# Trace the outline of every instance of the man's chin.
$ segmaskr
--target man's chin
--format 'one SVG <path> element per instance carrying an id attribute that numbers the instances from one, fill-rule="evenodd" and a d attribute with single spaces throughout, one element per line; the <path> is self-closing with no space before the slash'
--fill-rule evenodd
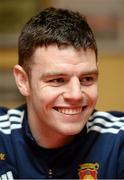
<path id="1" fill-rule="evenodd" d="M 80 133 L 84 127 L 86 125 L 84 124 L 82 125 L 70 125 L 69 128 L 66 124 L 66 128 L 65 126 L 62 130 L 61 128 L 61 133 L 66 136 L 73 136 Z"/>

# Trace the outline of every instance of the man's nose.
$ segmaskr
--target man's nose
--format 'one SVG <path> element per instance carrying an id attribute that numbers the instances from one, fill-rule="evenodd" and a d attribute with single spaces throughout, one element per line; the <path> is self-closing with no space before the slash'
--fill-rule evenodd
<path id="1" fill-rule="evenodd" d="M 64 94 L 64 99 L 68 101 L 76 103 L 74 102 L 82 102 L 83 95 L 81 86 L 80 82 L 78 78 L 72 78 L 74 79 L 70 80 L 69 84 L 67 85 L 66 92 Z"/>

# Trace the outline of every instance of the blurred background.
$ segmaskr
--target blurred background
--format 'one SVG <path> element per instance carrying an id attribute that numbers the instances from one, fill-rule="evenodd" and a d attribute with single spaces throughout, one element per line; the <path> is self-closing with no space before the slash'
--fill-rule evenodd
<path id="1" fill-rule="evenodd" d="M 14 65 L 18 62 L 17 45 L 18 37 L 23 26 L 29 19 L 32 16 L 42 9 L 51 6 L 65 8 L 70 8 L 68 9 L 79 11 L 86 16 L 89 23 L 91 25 L 96 37 L 99 53 L 98 57 L 99 59 L 99 68 L 100 72 L 99 83 L 99 97 L 97 105 L 97 109 L 102 110 L 119 110 L 124 111 L 124 0 L 60 0 L 23 0 L 19 1 L 15 0 L 0 0 L 0 106 L 14 107 L 19 105 L 25 101 L 18 91 L 16 87 L 14 79 L 12 73 L 12 69 Z"/>

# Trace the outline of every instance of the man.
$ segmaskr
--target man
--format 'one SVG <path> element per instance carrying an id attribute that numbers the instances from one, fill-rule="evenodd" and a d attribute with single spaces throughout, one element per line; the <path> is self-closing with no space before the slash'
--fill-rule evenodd
<path id="1" fill-rule="evenodd" d="M 1 179 L 11 179 L 15 178 L 20 179 L 45 179 L 49 178 L 58 179 L 75 179 L 120 178 L 124 178 L 124 114 L 115 112 L 101 112 L 94 110 L 98 95 L 98 72 L 97 49 L 96 42 L 92 31 L 84 17 L 78 13 L 63 9 L 48 8 L 39 13 L 28 21 L 24 27 L 19 38 L 19 64 L 15 66 L 13 70 L 17 86 L 22 95 L 26 97 L 26 105 L 13 109 L 5 109 L 1 108 L 0 125 L 0 173 Z"/>

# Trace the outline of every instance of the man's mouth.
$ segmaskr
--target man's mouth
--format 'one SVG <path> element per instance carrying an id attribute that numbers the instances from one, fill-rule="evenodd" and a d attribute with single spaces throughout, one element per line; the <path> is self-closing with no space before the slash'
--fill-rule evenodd
<path id="1" fill-rule="evenodd" d="M 73 108 L 63 107 L 54 107 L 54 109 L 60 113 L 62 113 L 68 115 L 73 115 L 80 114 L 82 111 L 83 110 L 87 107 L 85 106 L 83 107 L 77 107 Z"/>

